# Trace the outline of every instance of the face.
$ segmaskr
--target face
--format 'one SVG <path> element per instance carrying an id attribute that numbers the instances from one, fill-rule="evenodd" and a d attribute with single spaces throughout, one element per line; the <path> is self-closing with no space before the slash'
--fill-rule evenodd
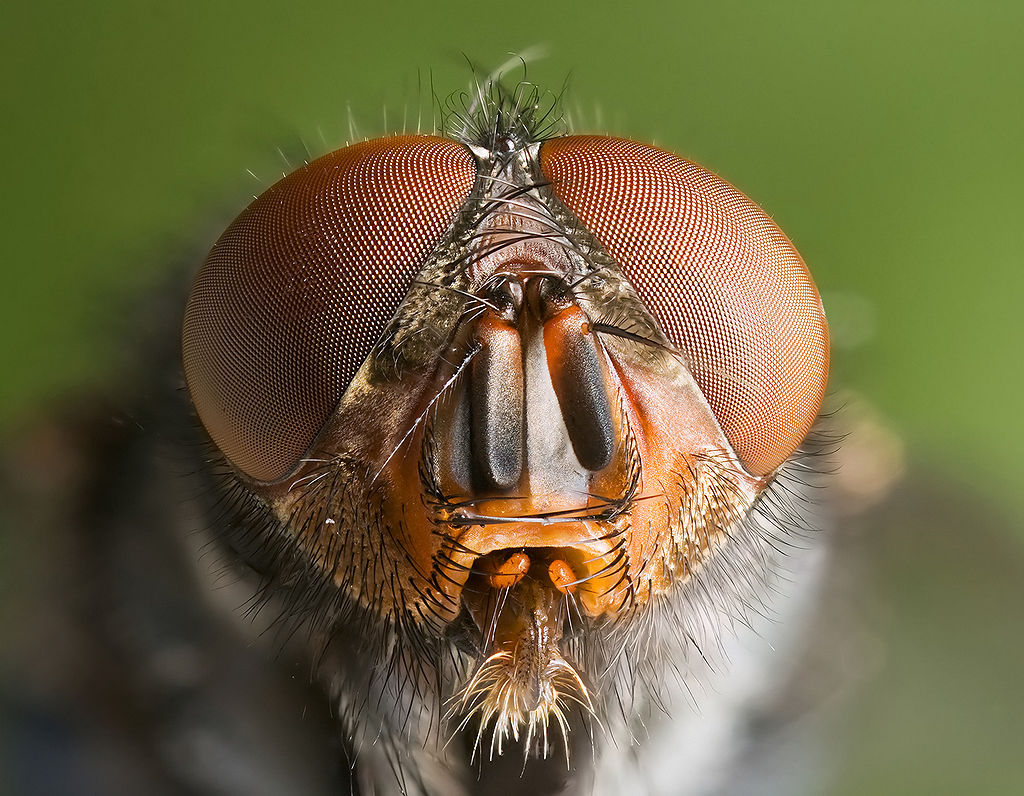
<path id="1" fill-rule="evenodd" d="M 807 434 L 822 402 L 828 370 L 828 334 L 818 292 L 799 254 L 767 215 L 737 190 L 692 162 L 646 144 L 603 136 L 544 137 L 513 116 L 482 112 L 477 125 L 457 138 L 410 135 L 367 140 L 326 155 L 284 178 L 252 203 L 217 241 L 196 279 L 184 318 L 183 351 L 186 379 L 198 417 L 230 472 L 270 519 L 261 529 L 315 574 L 315 581 L 376 627 L 400 627 L 450 642 L 473 661 L 463 682 L 453 684 L 458 710 L 514 729 L 559 715 L 566 692 L 589 704 L 596 685 L 582 673 L 573 639 L 588 631 L 634 624 L 706 571 Z"/>

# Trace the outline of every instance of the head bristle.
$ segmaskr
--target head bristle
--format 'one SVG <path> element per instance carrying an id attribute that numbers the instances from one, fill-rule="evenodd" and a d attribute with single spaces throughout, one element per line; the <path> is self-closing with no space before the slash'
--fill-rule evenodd
<path id="1" fill-rule="evenodd" d="M 507 62 L 486 76 L 474 75 L 470 89 L 452 93 L 440 105 L 441 131 L 446 135 L 470 146 L 478 146 L 493 150 L 504 142 L 511 142 L 515 147 L 556 137 L 567 132 L 561 105 L 565 86 L 557 92 L 541 89 L 527 79 L 527 62 L 524 57 Z"/>

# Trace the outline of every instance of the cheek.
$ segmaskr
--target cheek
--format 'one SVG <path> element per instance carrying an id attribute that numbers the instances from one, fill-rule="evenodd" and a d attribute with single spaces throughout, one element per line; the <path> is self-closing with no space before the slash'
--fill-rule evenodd
<path id="1" fill-rule="evenodd" d="M 645 497 L 634 504 L 630 518 L 630 563 L 639 583 L 647 579 L 638 577 L 651 561 L 661 561 L 666 566 L 650 568 L 646 573 L 655 592 L 666 590 L 680 573 L 696 570 L 734 520 L 744 514 L 764 483 L 746 473 L 738 464 L 710 408 L 692 379 L 677 365 L 667 364 L 657 371 L 631 365 L 623 358 L 615 361 L 613 378 L 622 397 L 633 441 L 643 466 L 639 494 Z"/>

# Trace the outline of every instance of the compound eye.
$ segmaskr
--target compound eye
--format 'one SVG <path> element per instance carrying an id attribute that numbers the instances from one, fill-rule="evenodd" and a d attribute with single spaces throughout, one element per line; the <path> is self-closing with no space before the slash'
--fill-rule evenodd
<path id="1" fill-rule="evenodd" d="M 728 183 L 680 157 L 641 143 L 598 136 L 573 136 L 546 141 L 541 150 L 541 168 L 557 196 L 614 258 L 670 341 L 683 353 L 692 373 L 729 442 L 749 472 L 760 477 L 777 469 L 801 443 L 819 411 L 828 375 L 829 337 L 820 297 L 805 264 L 787 238 L 763 211 Z"/>
<path id="2" fill-rule="evenodd" d="M 249 478 L 259 481 L 275 481 L 293 471 L 338 404 L 347 387 L 399 305 L 414 278 L 452 222 L 474 183 L 476 169 L 473 157 L 463 145 L 438 137 L 405 136 L 377 139 L 350 146 L 317 159 L 278 182 L 245 209 L 215 244 L 193 284 L 183 323 L 183 361 L 188 388 L 201 421 L 226 458 Z"/>

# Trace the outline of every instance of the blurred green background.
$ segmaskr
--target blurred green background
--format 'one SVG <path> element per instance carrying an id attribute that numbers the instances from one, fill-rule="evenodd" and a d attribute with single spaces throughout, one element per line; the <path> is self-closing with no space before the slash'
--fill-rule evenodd
<path id="1" fill-rule="evenodd" d="M 1024 2 L 632 2 L 393 3 L 106 2 L 8 4 L 0 14 L 4 253 L 0 345 L 0 439 L 86 390 L 106 386 L 121 340 L 110 317 L 135 293 L 157 282 L 169 249 L 208 244 L 218 233 L 210 214 L 225 220 L 288 168 L 278 148 L 292 158 L 343 144 L 354 118 L 362 135 L 394 131 L 432 86 L 442 95 L 467 85 L 466 55 L 486 70 L 526 49 L 547 53 L 529 64 L 529 79 L 557 89 L 572 72 L 568 106 L 589 129 L 655 141 L 720 173 L 764 206 L 800 248 L 823 292 L 835 336 L 833 385 L 858 390 L 904 442 L 917 510 L 886 512 L 877 522 L 923 526 L 912 539 L 928 540 L 928 524 L 948 527 L 949 549 L 935 560 L 936 578 L 899 567 L 921 551 L 896 542 L 878 565 L 882 605 L 896 582 L 887 630 L 898 637 L 880 685 L 855 719 L 836 793 L 1024 793 L 1024 775 L 1014 749 L 1023 742 L 1020 629 L 1004 616 L 1020 616 L 1019 561 L 1024 540 L 1023 415 L 1011 410 L 1024 384 L 1020 360 L 1024 186 Z M 973 614 L 992 620 L 981 629 L 935 605 L 960 589 L 983 595 Z M 970 569 L 957 546 L 974 535 L 991 550 Z M 918 676 L 947 653 L 960 656 L 964 668 Z M 997 650 L 990 647 L 1009 630 L 1017 641 Z M 985 561 L 1003 566 L 1000 582 Z M 985 674 L 997 663 L 1006 677 Z"/>

